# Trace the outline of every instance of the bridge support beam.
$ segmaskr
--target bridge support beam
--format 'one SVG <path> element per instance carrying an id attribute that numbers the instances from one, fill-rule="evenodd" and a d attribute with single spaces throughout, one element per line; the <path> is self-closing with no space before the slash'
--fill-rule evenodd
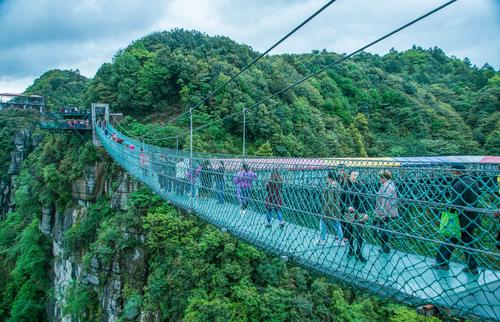
<path id="1" fill-rule="evenodd" d="M 243 111 L 243 141 L 242 145 L 243 145 L 242 151 L 243 159 L 245 158 L 246 152 L 246 108 L 244 108 Z"/>
<path id="2" fill-rule="evenodd" d="M 189 171 L 191 172 L 191 176 L 194 176 L 195 171 L 193 163 L 193 112 L 193 108 L 190 108 L 189 112 L 190 116 L 190 152 Z M 190 210 L 193 209 L 193 201 L 195 192 L 194 188 L 194 183 L 192 179 L 191 178 L 190 187 L 190 201 L 189 206 Z"/>
<path id="3" fill-rule="evenodd" d="M 92 136 L 92 140 L 94 145 L 97 146 L 102 146 L 102 144 L 99 139 L 96 132 L 97 120 L 98 115 L 104 115 L 104 118 L 106 122 L 106 124 L 109 123 L 109 104 L 97 103 L 92 103 L 91 106 L 91 116 Z"/>

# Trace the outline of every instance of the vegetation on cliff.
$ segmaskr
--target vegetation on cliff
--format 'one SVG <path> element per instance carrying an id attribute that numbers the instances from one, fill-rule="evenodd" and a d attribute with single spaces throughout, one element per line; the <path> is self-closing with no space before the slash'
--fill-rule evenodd
<path id="1" fill-rule="evenodd" d="M 41 321 L 46 320 L 46 310 L 49 299 L 53 297 L 49 276 L 52 271 L 52 255 L 50 238 L 43 234 L 40 229 L 41 216 L 43 207 L 57 207 L 59 211 L 63 211 L 71 203 L 70 186 L 71 181 L 81 176 L 84 164 L 95 162 L 96 154 L 91 142 L 82 146 L 80 141 L 75 137 L 58 137 L 46 136 L 44 141 L 34 150 L 24 162 L 20 173 L 15 180 L 16 189 L 14 198 L 15 206 L 15 211 L 7 213 L 5 220 L 0 222 L 0 321 Z M 9 141 L 9 132 L 1 132 L 0 141 Z"/>

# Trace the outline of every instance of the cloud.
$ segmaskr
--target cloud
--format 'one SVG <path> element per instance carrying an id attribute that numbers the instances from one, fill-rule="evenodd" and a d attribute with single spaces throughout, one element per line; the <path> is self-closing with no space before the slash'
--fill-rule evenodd
<path id="1" fill-rule="evenodd" d="M 78 69 L 85 75 L 91 78 L 102 63 L 110 60 L 117 50 L 125 47 L 133 41 L 152 32 L 176 28 L 195 29 L 213 35 L 225 35 L 241 43 L 247 44 L 262 52 L 324 4 L 326 0 L 154 0 L 105 1 L 93 0 L 70 1 L 58 0 L 0 0 L 0 85 L 6 84 L 7 80 L 35 78 L 49 69 L 58 68 Z M 310 52 L 314 49 L 325 49 L 337 52 L 350 52 L 445 2 L 444 0 L 415 0 L 411 1 L 389 0 L 338 0 L 274 51 L 278 53 L 291 52 L 295 53 Z M 482 66 L 486 61 L 495 67 L 500 68 L 500 43 L 495 40 L 500 32 L 500 1 L 488 0 L 460 0 L 438 13 L 373 47 L 368 51 L 383 54 L 393 47 L 399 50 L 409 49 L 413 44 L 426 48 L 439 46 L 448 54 L 462 58 L 469 57 L 474 64 Z"/>
<path id="2" fill-rule="evenodd" d="M 86 0 L 77 2 L 60 0 L 39 0 L 35 1 L 25 0 L 7 0 L 0 3 L 0 57 L 0 77 L 4 79 L 16 77 L 24 78 L 30 76 L 35 78 L 48 69 L 59 68 L 78 68 L 87 76 L 92 76 L 100 64 L 109 60 L 118 49 L 126 46 L 135 38 L 141 37 L 163 14 L 165 6 L 165 1 L 149 1 L 150 6 L 145 6 L 143 1 L 138 0 L 122 1 L 106 1 Z"/>
<path id="3" fill-rule="evenodd" d="M 33 80 L 33 77 L 17 78 L 19 77 L 11 78 L 0 76 L 0 93 L 19 93 L 32 84 Z"/>

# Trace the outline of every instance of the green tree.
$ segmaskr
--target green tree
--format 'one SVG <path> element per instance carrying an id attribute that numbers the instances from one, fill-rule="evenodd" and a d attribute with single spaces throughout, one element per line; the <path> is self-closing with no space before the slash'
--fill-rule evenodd
<path id="1" fill-rule="evenodd" d="M 273 154 L 272 148 L 268 140 L 266 142 L 259 146 L 255 154 L 255 155 L 260 156 L 272 156 Z"/>

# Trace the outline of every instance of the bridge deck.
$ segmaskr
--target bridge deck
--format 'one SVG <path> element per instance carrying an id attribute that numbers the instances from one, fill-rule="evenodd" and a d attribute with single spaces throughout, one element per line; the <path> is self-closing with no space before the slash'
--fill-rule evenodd
<path id="1" fill-rule="evenodd" d="M 395 251 L 388 254 L 380 254 L 378 246 L 367 244 L 363 247 L 363 252 L 368 261 L 363 263 L 347 256 L 347 247 L 336 245 L 332 237 L 323 245 L 317 245 L 318 231 L 310 228 L 288 223 L 281 229 L 275 221 L 271 228 L 265 228 L 266 218 L 264 214 L 248 211 L 244 216 L 240 215 L 239 206 L 230 203 L 220 204 L 214 199 L 195 199 L 190 202 L 187 196 L 180 197 L 174 194 L 157 191 L 159 195 L 185 209 L 191 208 L 198 215 L 217 226 L 224 227 L 231 233 L 260 246 L 264 246 L 274 253 L 291 257 L 296 261 L 318 271 L 348 282 L 359 281 L 359 286 L 378 292 L 382 292 L 424 303 L 428 302 L 437 303 L 447 307 L 451 306 L 465 308 L 478 316 L 488 317 L 496 319 L 500 319 L 500 305 L 495 300 L 500 297 L 499 276 L 498 272 L 490 270 L 483 270 L 478 277 L 462 272 L 464 265 L 451 262 L 450 271 L 435 270 L 430 267 L 435 261 L 424 256 Z M 389 283 L 391 289 L 386 289 Z"/>

